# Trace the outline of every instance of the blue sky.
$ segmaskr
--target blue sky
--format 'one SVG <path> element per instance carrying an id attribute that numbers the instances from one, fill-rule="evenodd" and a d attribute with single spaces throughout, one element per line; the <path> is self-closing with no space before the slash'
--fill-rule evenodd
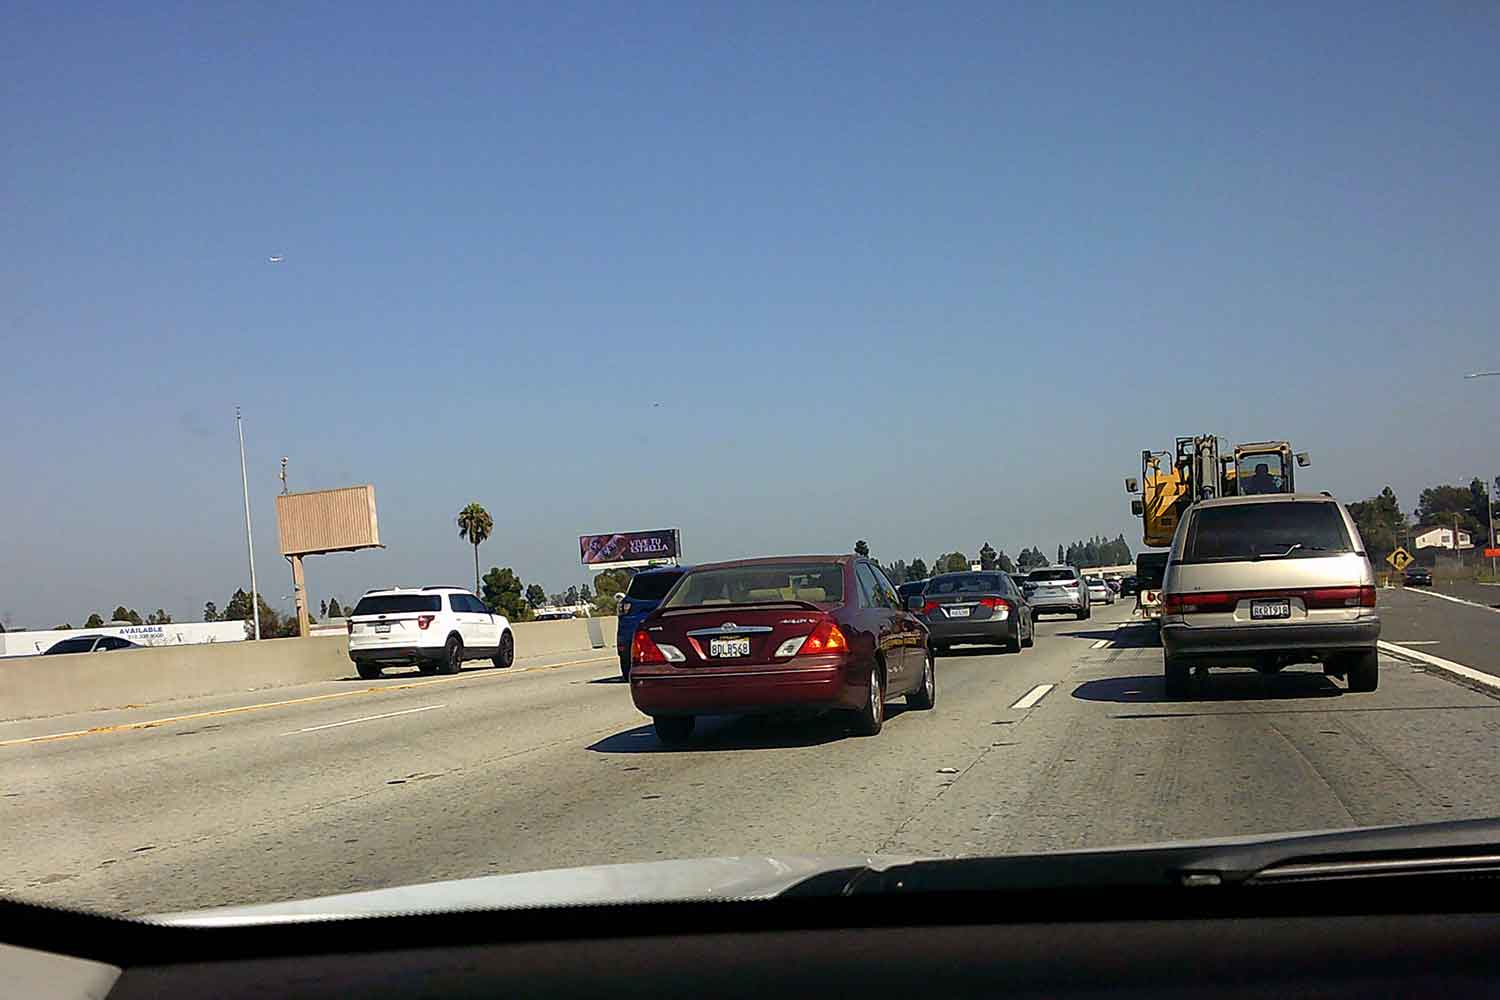
<path id="1" fill-rule="evenodd" d="M 863 536 L 881 558 L 1055 544 L 1102 531 L 1139 539 L 1120 480 L 1176 434 L 1214 432 L 1236 440 L 1286 436 L 1315 455 L 1304 483 L 1353 500 L 1392 483 L 1408 510 L 1422 485 L 1500 472 L 1500 380 L 1463 382 L 1463 371 L 1500 366 L 1498 12 L 1484 4 L 1287 6 L 1101 5 L 612 4 L 398 5 L 377 3 L 130 7 L 10 3 L 0 15 L 7 139 L 0 193 L 10 252 L 0 275 L 0 421 L 7 429 L 0 620 L 42 626 L 125 604 L 187 616 L 246 582 L 234 405 L 245 408 L 261 587 L 274 605 L 291 589 L 273 540 L 278 458 L 288 455 L 294 489 L 374 482 L 387 550 L 309 561 L 311 594 L 353 596 L 366 586 L 468 581 L 473 570 L 452 515 L 470 499 L 487 504 L 497 525 L 481 556 L 555 590 L 581 580 L 578 533 L 677 525 L 691 559 L 846 548 Z"/>

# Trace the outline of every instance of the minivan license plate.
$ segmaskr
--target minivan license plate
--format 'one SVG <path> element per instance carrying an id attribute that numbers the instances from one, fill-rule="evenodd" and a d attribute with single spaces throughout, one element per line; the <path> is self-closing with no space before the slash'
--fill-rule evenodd
<path id="1" fill-rule="evenodd" d="M 739 637 L 741 638 L 715 638 L 710 640 L 710 657 L 715 658 L 732 658 L 750 656 L 750 638 Z"/>
<path id="2" fill-rule="evenodd" d="M 1281 619 L 1287 619 L 1291 617 L 1289 600 L 1284 599 L 1280 600 L 1269 600 L 1251 601 L 1250 616 L 1252 620 Z"/>

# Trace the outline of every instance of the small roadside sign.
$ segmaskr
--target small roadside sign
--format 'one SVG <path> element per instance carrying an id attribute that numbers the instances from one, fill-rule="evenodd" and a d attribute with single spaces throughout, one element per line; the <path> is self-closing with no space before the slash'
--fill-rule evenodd
<path id="1" fill-rule="evenodd" d="M 1398 571 L 1402 571 L 1414 560 L 1409 552 L 1402 547 L 1398 547 L 1387 557 L 1387 561 Z"/>
<path id="2" fill-rule="evenodd" d="M 1493 558 L 1500 558 L 1500 548 L 1492 547 L 1488 547 L 1484 549 L 1484 557 Z"/>

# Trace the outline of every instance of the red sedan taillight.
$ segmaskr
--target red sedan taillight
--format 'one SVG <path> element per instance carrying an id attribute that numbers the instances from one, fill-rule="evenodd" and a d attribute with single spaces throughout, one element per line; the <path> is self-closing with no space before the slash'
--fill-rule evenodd
<path id="1" fill-rule="evenodd" d="M 417 624 L 420 630 L 426 630 L 430 625 L 436 616 L 432 615 L 419 615 L 417 618 Z"/>
<path id="2" fill-rule="evenodd" d="M 818 654 L 848 652 L 847 637 L 833 620 L 825 620 L 817 625 L 800 647 L 798 655 Z"/>
<path id="3" fill-rule="evenodd" d="M 666 656 L 653 640 L 648 636 L 644 629 L 638 629 L 635 634 L 632 645 L 631 660 L 633 665 L 654 664 L 664 664 L 668 662 Z"/>

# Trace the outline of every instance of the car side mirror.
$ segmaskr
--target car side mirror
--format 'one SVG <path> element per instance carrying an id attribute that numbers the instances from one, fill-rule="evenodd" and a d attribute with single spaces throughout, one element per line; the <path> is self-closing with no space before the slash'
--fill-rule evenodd
<path id="1" fill-rule="evenodd" d="M 924 602 L 920 596 L 909 596 L 906 601 L 906 606 L 909 611 L 918 612 L 922 607 Z"/>
<path id="2" fill-rule="evenodd" d="M 1139 484 L 1137 479 L 1133 477 L 1125 478 L 1125 488 L 1128 493 L 1133 494 L 1139 492 Z"/>
<path id="3" fill-rule="evenodd" d="M 1310 466 L 1310 455 L 1306 452 L 1301 452 L 1295 454 L 1296 466 L 1304 468 Z"/>
<path id="4" fill-rule="evenodd" d="M 1132 501 L 1131 506 L 1131 513 L 1136 516 L 1142 516 L 1144 511 L 1144 505 L 1142 500 L 1137 499 Z"/>

